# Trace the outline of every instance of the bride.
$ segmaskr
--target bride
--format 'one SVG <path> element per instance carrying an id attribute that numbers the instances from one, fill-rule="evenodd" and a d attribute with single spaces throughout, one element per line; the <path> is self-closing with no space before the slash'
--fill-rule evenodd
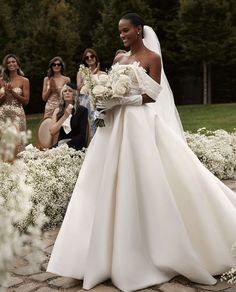
<path id="1" fill-rule="evenodd" d="M 173 102 L 173 97 L 163 70 L 160 48 L 157 37 L 151 28 L 143 25 L 142 19 L 136 13 L 129 13 L 121 18 L 119 25 L 120 36 L 125 46 L 130 48 L 130 52 L 118 55 L 115 59 L 113 69 L 130 68 L 132 82 L 130 95 L 117 101 L 100 104 L 106 111 L 105 120 L 106 126 L 98 129 L 90 145 L 52 253 L 47 271 L 60 275 L 84 280 L 83 288 L 87 290 L 110 278 L 121 291 L 133 291 L 164 282 L 180 274 L 195 282 L 211 285 L 217 283 L 213 276 L 223 273 L 236 263 L 231 254 L 231 245 L 236 241 L 236 195 L 204 167 L 186 144 L 181 124 Z"/>

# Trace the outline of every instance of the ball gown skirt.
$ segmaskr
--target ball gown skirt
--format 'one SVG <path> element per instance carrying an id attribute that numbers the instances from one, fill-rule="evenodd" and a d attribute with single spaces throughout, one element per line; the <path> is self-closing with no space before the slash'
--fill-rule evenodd
<path id="1" fill-rule="evenodd" d="M 64 219 L 52 252 L 47 271 L 64 276 L 84 280 L 83 289 L 89 289 L 110 278 L 121 291 L 133 291 L 167 281 L 177 275 L 183 275 L 192 281 L 209 285 L 216 282 L 214 275 L 219 275 L 236 264 L 231 252 L 231 246 L 236 240 L 236 195 L 204 167 L 182 138 L 173 131 L 150 105 L 117 107 L 107 113 L 106 127 L 98 129 L 90 145 Z"/>

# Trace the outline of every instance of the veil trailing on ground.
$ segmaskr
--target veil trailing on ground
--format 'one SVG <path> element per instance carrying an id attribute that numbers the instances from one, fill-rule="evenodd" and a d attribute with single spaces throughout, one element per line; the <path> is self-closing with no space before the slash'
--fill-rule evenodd
<path id="1" fill-rule="evenodd" d="M 155 32 L 151 27 L 145 25 L 143 30 L 144 34 L 143 42 L 146 47 L 151 50 L 160 55 L 161 59 L 161 82 L 162 90 L 158 97 L 156 102 L 148 105 L 153 108 L 169 127 L 176 132 L 179 136 L 185 140 L 185 137 L 182 125 L 180 119 L 179 115 L 175 106 L 173 95 L 172 91 L 170 87 L 164 71 L 163 66 L 161 50 L 159 41 Z"/>

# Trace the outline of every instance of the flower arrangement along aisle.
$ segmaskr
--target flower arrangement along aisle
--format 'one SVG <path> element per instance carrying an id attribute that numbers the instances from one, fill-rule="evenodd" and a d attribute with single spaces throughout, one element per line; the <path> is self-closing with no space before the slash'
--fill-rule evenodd
<path id="1" fill-rule="evenodd" d="M 205 128 L 201 128 L 196 133 L 192 133 L 186 132 L 185 134 L 187 142 L 189 146 L 203 164 L 215 175 L 220 179 L 236 179 L 236 132 L 229 133 L 224 130 L 220 129 L 215 131 L 210 131 Z"/>
<path id="2" fill-rule="evenodd" d="M 44 151 L 41 151 L 33 146 L 27 147 L 25 151 L 21 152 L 18 156 L 25 164 L 27 170 L 26 173 L 26 183 L 33 189 L 32 202 L 32 206 L 29 214 L 22 224 L 22 228 L 24 228 L 30 224 L 34 223 L 41 211 L 40 205 L 43 205 L 45 214 L 49 220 L 44 227 L 46 228 L 58 226 L 62 221 L 64 217 L 68 203 L 78 177 L 80 169 L 85 156 L 85 151 L 76 151 L 75 149 L 71 148 L 65 144 L 58 147 Z"/>
<path id="3" fill-rule="evenodd" d="M 46 219 L 42 209 L 34 225 L 35 226 L 28 226 L 23 233 L 21 228 L 22 222 L 23 222 L 28 215 L 32 206 L 32 197 L 33 189 L 25 183 L 26 175 L 26 167 L 23 161 L 19 160 L 15 160 L 15 151 L 18 145 L 24 141 L 26 136 L 18 131 L 15 125 L 10 120 L 5 123 L 0 125 L 0 210 L 0 287 L 4 287 L 7 283 L 7 277 L 9 268 L 16 257 L 25 254 L 32 255 L 27 258 L 31 271 L 37 270 L 43 255 L 40 238 L 41 236 L 41 228 Z"/>
<path id="4" fill-rule="evenodd" d="M 90 96 L 93 109 L 95 112 L 94 120 L 95 118 L 95 125 L 99 127 L 104 127 L 105 125 L 104 119 L 105 115 L 105 110 L 99 108 L 98 104 L 101 102 L 111 100 L 115 100 L 118 102 L 122 100 L 122 98 L 128 95 L 130 91 L 131 81 L 130 76 L 132 73 L 132 69 L 128 67 L 117 70 L 117 67 L 114 71 L 116 65 L 112 66 L 111 70 L 106 74 L 102 74 L 95 76 L 98 78 L 95 78 L 91 71 L 91 69 L 80 64 L 79 72 L 82 77 L 84 81 L 84 84 L 79 93 Z"/>

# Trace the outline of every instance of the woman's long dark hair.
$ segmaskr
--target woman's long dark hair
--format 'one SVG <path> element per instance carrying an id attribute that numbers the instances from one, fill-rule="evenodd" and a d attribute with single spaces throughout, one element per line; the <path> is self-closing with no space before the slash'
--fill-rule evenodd
<path id="1" fill-rule="evenodd" d="M 24 74 L 22 70 L 21 69 L 21 64 L 19 59 L 16 55 L 12 54 L 8 54 L 3 58 L 2 67 L 2 77 L 4 81 L 9 82 L 10 80 L 9 70 L 7 68 L 7 62 L 9 58 L 14 58 L 16 61 L 19 68 L 17 70 L 17 74 L 21 76 L 24 76 Z"/>
<path id="2" fill-rule="evenodd" d="M 52 68 L 53 64 L 55 61 L 59 61 L 61 64 L 61 74 L 64 75 L 65 75 L 65 64 L 63 60 L 60 56 L 55 56 L 57 57 L 52 58 L 49 62 L 47 74 L 48 78 L 50 78 L 54 76 L 54 72 Z"/>

